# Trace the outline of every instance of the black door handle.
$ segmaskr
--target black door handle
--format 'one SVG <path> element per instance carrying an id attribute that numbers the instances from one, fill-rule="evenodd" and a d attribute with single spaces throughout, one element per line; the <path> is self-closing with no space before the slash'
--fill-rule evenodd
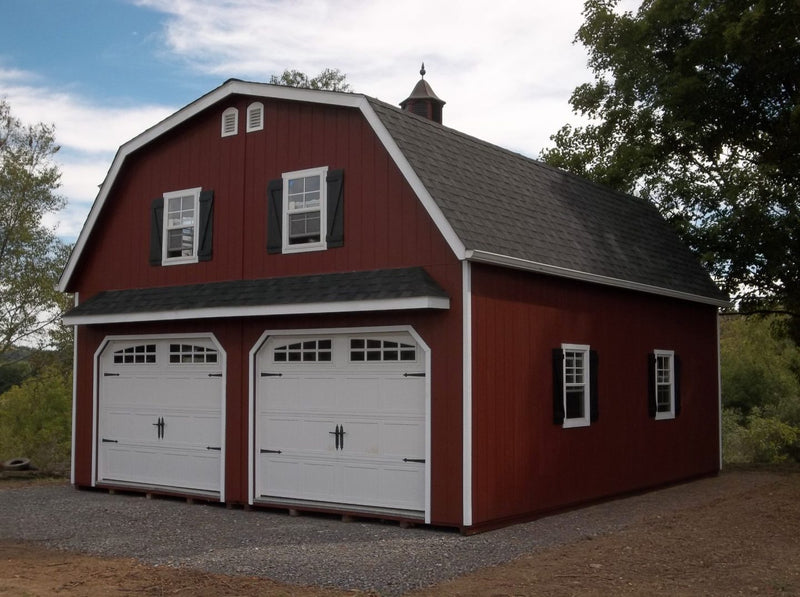
<path id="1" fill-rule="evenodd" d="M 164 433 L 165 423 L 163 417 L 158 417 L 157 422 L 152 424 L 152 425 L 157 427 L 157 435 L 158 439 L 162 439 L 164 437 Z"/>
<path id="2" fill-rule="evenodd" d="M 335 431 L 328 433 L 335 436 L 335 449 L 338 451 L 340 448 L 340 437 L 341 433 L 340 426 L 336 424 Z"/>

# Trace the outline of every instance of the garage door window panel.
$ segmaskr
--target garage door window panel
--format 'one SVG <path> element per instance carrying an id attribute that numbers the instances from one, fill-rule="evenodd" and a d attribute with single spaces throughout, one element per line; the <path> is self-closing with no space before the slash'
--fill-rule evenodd
<path id="1" fill-rule="evenodd" d="M 321 362 L 331 362 L 332 356 L 332 343 L 331 339 L 316 339 L 300 341 L 276 347 L 273 352 L 273 361 L 277 363 L 298 363 Z"/>
<path id="2" fill-rule="evenodd" d="M 146 344 L 133 346 L 118 350 L 113 353 L 113 364 L 156 364 L 156 344 Z"/>
<path id="3" fill-rule="evenodd" d="M 362 338 L 352 338 L 350 341 L 350 362 L 415 362 L 417 359 L 416 347 L 411 344 L 390 340 Z"/>
<path id="4" fill-rule="evenodd" d="M 214 364 L 218 363 L 218 352 L 214 349 L 196 345 L 186 344 L 170 344 L 169 353 L 169 364 Z"/>

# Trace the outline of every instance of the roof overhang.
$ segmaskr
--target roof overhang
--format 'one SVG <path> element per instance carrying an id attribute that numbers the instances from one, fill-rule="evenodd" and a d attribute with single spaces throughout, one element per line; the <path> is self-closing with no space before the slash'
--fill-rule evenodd
<path id="1" fill-rule="evenodd" d="M 490 264 L 565 278 L 619 288 L 712 305 L 718 307 L 731 307 L 731 301 L 712 297 L 669 289 L 647 284 L 604 276 L 537 262 L 479 250 L 466 250 L 466 259 L 472 262 Z"/>
<path id="2" fill-rule="evenodd" d="M 168 117 L 121 146 L 115 156 L 93 204 L 56 288 L 65 293 L 95 224 L 107 201 L 115 180 L 129 155 L 205 110 L 230 96 L 241 95 L 353 108 L 360 110 L 387 151 L 416 194 L 457 257 L 463 260 L 465 250 L 462 242 L 376 113 L 365 96 L 361 94 L 314 90 L 231 79 Z"/>
<path id="3" fill-rule="evenodd" d="M 450 299 L 442 288 L 421 267 L 249 280 L 241 280 L 184 286 L 110 291 L 102 292 L 67 312 L 61 320 L 67 325 L 81 325 L 165 321 L 194 319 L 228 318 L 430 309 L 450 309 Z"/>

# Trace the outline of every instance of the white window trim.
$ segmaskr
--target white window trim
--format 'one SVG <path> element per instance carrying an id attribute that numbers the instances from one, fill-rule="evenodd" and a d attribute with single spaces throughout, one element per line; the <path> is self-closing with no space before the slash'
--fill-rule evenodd
<path id="1" fill-rule="evenodd" d="M 223 137 L 234 136 L 238 134 L 238 109 L 234 107 L 230 107 L 223 111 L 221 118 L 221 136 Z M 228 117 L 233 114 L 233 127 L 230 129 L 226 126 L 228 122 Z"/>
<path id="2" fill-rule="evenodd" d="M 563 428 L 573 428 L 590 426 L 591 422 L 591 399 L 590 394 L 591 390 L 590 349 L 590 345 L 566 344 L 561 344 L 562 352 L 564 359 L 562 366 L 562 394 L 564 414 Z M 566 376 L 567 372 L 566 361 L 566 352 L 583 352 L 584 374 L 583 384 L 584 392 L 584 416 L 579 418 L 568 418 L 567 413 L 567 383 Z"/>
<path id="3" fill-rule="evenodd" d="M 253 102 L 248 106 L 247 110 L 246 131 L 248 133 L 264 129 L 264 105 L 260 102 Z M 252 123 L 252 119 L 254 111 L 258 111 L 258 122 L 255 124 Z"/>
<path id="4" fill-rule="evenodd" d="M 163 193 L 164 204 L 163 213 L 162 242 L 162 265 L 166 266 L 171 265 L 194 263 L 198 263 L 199 223 L 199 198 L 202 187 L 198 187 L 170 192 Z M 188 195 L 192 195 L 194 199 L 194 227 L 192 256 L 168 257 L 168 241 L 169 199 L 174 198 L 184 197 Z"/>
<path id="5" fill-rule="evenodd" d="M 654 391 L 654 398 L 656 401 L 656 412 L 655 419 L 660 420 L 675 419 L 675 359 L 673 350 L 663 350 L 657 349 L 653 351 L 655 355 L 653 377 L 655 386 Z M 669 357 L 669 376 L 670 398 L 670 411 L 658 412 L 658 361 L 659 357 Z"/>
<path id="6" fill-rule="evenodd" d="M 282 174 L 283 186 L 282 195 L 282 254 L 298 253 L 323 250 L 327 248 L 326 236 L 327 232 L 327 178 L 328 166 L 296 171 Z M 320 176 L 320 238 L 319 242 L 289 245 L 289 202 L 288 198 L 289 180 L 314 175 Z"/>

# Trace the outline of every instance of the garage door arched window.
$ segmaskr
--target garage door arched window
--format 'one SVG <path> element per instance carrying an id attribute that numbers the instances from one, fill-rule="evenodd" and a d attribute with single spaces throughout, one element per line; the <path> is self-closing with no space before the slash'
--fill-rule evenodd
<path id="1" fill-rule="evenodd" d="M 156 364 L 156 344 L 146 344 L 128 347 L 118 350 L 113 353 L 113 364 Z"/>
<path id="2" fill-rule="evenodd" d="M 330 362 L 332 357 L 332 343 L 331 339 L 316 339 L 292 343 L 276 347 L 273 352 L 273 362 Z"/>
<path id="3" fill-rule="evenodd" d="M 218 361 L 218 354 L 217 350 L 201 346 L 188 344 L 178 344 L 172 343 L 169 348 L 169 364 L 216 364 Z"/>
<path id="4" fill-rule="evenodd" d="M 350 362 L 395 362 L 399 361 L 410 362 L 416 361 L 417 355 L 415 346 L 411 344 L 395 341 L 378 339 L 358 338 L 352 338 L 350 341 Z"/>

